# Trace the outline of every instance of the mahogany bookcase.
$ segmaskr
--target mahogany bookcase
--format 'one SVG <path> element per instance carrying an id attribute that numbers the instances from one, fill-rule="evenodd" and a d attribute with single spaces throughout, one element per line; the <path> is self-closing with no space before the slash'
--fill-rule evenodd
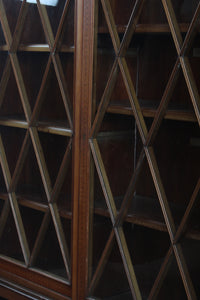
<path id="1" fill-rule="evenodd" d="M 53 299 L 160 300 L 196 300 L 200 298 L 200 205 L 200 95 L 200 1 L 192 0 L 0 0 L 0 253 L 0 296 L 4 299 Z"/>

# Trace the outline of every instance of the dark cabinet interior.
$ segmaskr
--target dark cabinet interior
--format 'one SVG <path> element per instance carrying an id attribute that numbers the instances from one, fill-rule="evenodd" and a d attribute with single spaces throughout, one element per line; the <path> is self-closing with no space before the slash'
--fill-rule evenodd
<path id="1" fill-rule="evenodd" d="M 15 285 L 16 293 L 20 291 L 36 299 L 44 295 L 49 299 L 166 300 L 196 300 L 200 298 L 200 261 L 199 257 L 200 243 L 200 179 L 199 175 L 200 165 L 200 41 L 200 2 L 196 0 L 173 1 L 169 0 L 39 0 L 0 0 L 0 234 L 0 285 L 4 298 L 6 285 L 9 286 L 8 298 Z"/>

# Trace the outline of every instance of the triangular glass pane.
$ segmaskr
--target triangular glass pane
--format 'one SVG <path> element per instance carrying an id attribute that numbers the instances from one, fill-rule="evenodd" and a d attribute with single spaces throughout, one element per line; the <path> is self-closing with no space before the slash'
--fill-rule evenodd
<path id="1" fill-rule="evenodd" d="M 36 101 L 36 100 L 42 81 L 43 77 L 46 67 L 49 55 L 47 53 L 35 52 L 29 53 L 31 52 L 18 52 L 18 58 L 26 89 L 32 111 Z"/>
<path id="2" fill-rule="evenodd" d="M 62 30 L 61 39 L 63 46 L 72 47 L 74 46 L 74 17 L 75 5 L 75 1 L 73 0 L 71 0 L 69 4 L 64 26 Z"/>
<path id="3" fill-rule="evenodd" d="M 27 239 L 29 245 L 30 251 L 32 251 L 36 238 L 42 222 L 44 215 L 44 213 L 38 210 L 33 209 L 28 207 L 22 206 L 20 206 L 20 211 L 23 222 L 25 226 L 24 227 Z"/>
<path id="4" fill-rule="evenodd" d="M 98 214 L 103 215 L 109 216 L 108 214 L 108 210 L 104 196 L 101 186 L 98 174 L 96 169 L 95 167 L 93 172 L 94 178 L 94 195 L 92 201 L 92 205 L 94 205 L 94 211 L 98 216 Z"/>
<path id="5" fill-rule="evenodd" d="M 67 168 L 67 171 L 62 184 L 61 187 L 61 188 L 58 194 L 58 198 L 56 200 L 60 213 L 67 218 L 71 218 L 72 216 L 72 168 L 71 153 L 69 159 L 69 164 Z"/>
<path id="6" fill-rule="evenodd" d="M 44 95 L 44 99 L 41 108 L 39 116 L 39 122 L 43 123 L 44 126 L 46 122 L 50 125 L 54 125 L 66 128 L 69 128 L 69 124 L 64 104 L 57 79 L 54 68 L 52 68 L 49 75 L 50 77 L 48 81 L 48 86 L 44 88 L 46 88 L 46 94 Z"/>
<path id="7" fill-rule="evenodd" d="M 119 1 L 117 5 L 116 5 L 115 1 L 110 1 L 113 14 L 115 22 L 116 26 L 117 24 L 118 31 L 121 31 L 118 29 L 122 26 L 127 26 L 129 20 L 135 3 L 137 1 L 127 0 L 126 2 L 126 6 L 122 1 Z"/>
<path id="8" fill-rule="evenodd" d="M 126 112 L 131 114 L 132 113 L 132 109 L 130 103 L 124 82 L 120 71 L 116 81 L 115 86 L 112 93 L 110 102 L 107 110 L 110 112 L 115 112 L 113 113 L 121 112 L 126 113 Z M 135 74 L 132 75 L 135 77 Z M 135 83 L 135 80 L 134 81 Z"/>
<path id="9" fill-rule="evenodd" d="M 126 5 L 124 5 L 124 3 L 119 1 L 116 6 L 116 4 L 115 1 L 110 1 L 110 5 L 114 20 L 115 25 L 118 33 L 119 35 L 120 41 L 122 41 L 124 34 L 125 31 L 127 27 L 133 9 L 136 1 L 127 0 L 126 3 Z"/>
<path id="10" fill-rule="evenodd" d="M 71 229 L 72 231 L 72 226 L 71 219 L 65 217 L 61 217 L 62 229 L 63 227 L 64 234 L 68 249 L 69 253 L 69 257 L 71 257 L 72 235 Z"/>
<path id="11" fill-rule="evenodd" d="M 149 295 L 156 278 L 169 248 L 170 244 L 169 237 L 167 233 L 162 232 L 145 227 L 134 224 L 128 223 L 124 223 L 123 227 L 126 238 L 127 243 L 130 253 L 134 269 L 138 284 L 142 295 L 142 299 L 148 299 L 148 295 Z"/>
<path id="12" fill-rule="evenodd" d="M 11 32 L 11 33 L 15 33 L 14 32 L 18 17 L 21 6 L 21 1 L 15 1 L 15 5 L 13 2 L 13 0 L 3 0 L 4 8 L 5 6 L 5 11 L 7 16 L 8 22 Z"/>
<path id="13" fill-rule="evenodd" d="M 192 76 L 191 81 L 194 77 L 194 81 L 199 94 L 200 94 L 199 80 L 200 76 L 199 67 L 200 69 L 200 48 L 199 35 L 197 34 L 193 42 L 190 50 L 188 54 L 188 58 L 191 70 Z M 197 33 L 198 28 L 196 28 L 196 32 L 194 33 Z M 191 103 L 193 102 L 190 99 Z M 191 76 L 190 73 L 189 76 Z M 199 101 L 197 100 L 196 100 L 197 102 Z"/>
<path id="14" fill-rule="evenodd" d="M 162 123 L 155 141 L 155 152 L 161 177 L 167 197 L 169 203 L 176 223 L 178 225 L 188 204 L 193 192 L 199 176 L 199 165 L 200 165 L 198 140 L 200 140 L 200 136 L 199 127 L 197 123 L 164 120 Z"/>
<path id="15" fill-rule="evenodd" d="M 0 108 L 0 116 L 6 118 L 10 118 L 20 120 L 24 120 L 25 122 L 25 117 L 23 108 L 21 100 L 13 71 L 12 68 L 10 74 L 10 75 L 7 86 L 2 104 Z"/>
<path id="16" fill-rule="evenodd" d="M 142 166 L 141 171 L 139 175 L 136 190 L 136 195 L 139 196 L 146 198 L 146 197 L 153 198 L 157 198 L 156 190 L 154 184 L 149 167 L 146 157 L 145 159 Z M 138 146 L 139 148 L 139 143 Z"/>
<path id="17" fill-rule="evenodd" d="M 110 219 L 105 215 L 104 217 L 102 209 L 101 212 L 99 208 L 94 208 L 93 223 L 92 234 L 91 238 L 92 244 L 91 255 L 92 259 L 90 269 L 90 270 L 92 277 L 95 273 L 99 264 L 101 257 L 108 241 L 108 239 L 112 229 L 112 227 Z M 101 237 L 101 239 L 98 238 Z"/>
<path id="18" fill-rule="evenodd" d="M 59 1 L 55 0 L 57 1 L 57 5 L 50 5 L 51 1 L 47 1 L 48 4 L 45 5 L 49 19 L 54 36 L 56 35 L 60 20 L 61 17 L 63 12 L 64 7 L 66 0 L 61 0 Z M 40 1 L 41 3 L 42 5 L 42 1 Z"/>
<path id="19" fill-rule="evenodd" d="M 138 79 L 137 77 L 138 85 L 137 90 L 139 100 L 142 107 L 147 110 L 155 110 L 158 106 L 161 100 L 167 84 L 175 63 L 176 59 L 176 52 L 173 41 L 170 35 L 159 35 L 159 37 L 156 35 L 148 34 L 140 40 L 138 39 L 138 48 L 139 46 L 138 55 Z"/>
<path id="20" fill-rule="evenodd" d="M 167 231 L 162 210 L 161 211 L 161 206 L 158 197 L 153 180 L 149 167 L 147 160 L 145 158 L 138 177 L 136 184 L 134 197 L 131 201 L 125 220 L 135 224 L 141 225 L 150 228 L 162 231 Z M 138 156 L 140 152 L 137 149 L 137 157 L 136 164 L 138 161 Z M 139 142 L 137 146 L 139 150 L 140 148 Z"/>
<path id="21" fill-rule="evenodd" d="M 158 0 L 148 0 L 150 1 L 145 1 L 142 11 L 139 18 L 138 23 L 143 31 L 149 30 L 154 28 L 154 25 L 165 24 L 166 26 L 167 22 L 167 21 L 165 13 L 163 7 L 162 2 Z M 148 25 L 153 25 L 153 27 L 150 26 Z"/>
<path id="22" fill-rule="evenodd" d="M 60 168 L 67 146 L 69 142 L 69 138 L 64 136 L 39 132 L 39 136 L 40 140 L 43 150 L 45 158 L 45 159 L 49 173 L 51 180 L 53 186 L 57 178 L 58 172 Z"/>
<path id="23" fill-rule="evenodd" d="M 167 274 L 161 286 L 160 290 L 158 294 L 157 299 L 168 300 L 168 299 L 173 300 L 181 299 L 182 300 L 186 300 L 188 299 L 185 291 L 178 267 L 176 261 L 174 256 L 168 268 Z"/>
<path id="24" fill-rule="evenodd" d="M 8 56 L 8 52 L 6 51 L 0 51 L 0 80 L 2 79 L 3 71 L 4 73 L 4 68 L 6 65 L 6 60 Z"/>
<path id="25" fill-rule="evenodd" d="M 183 252 L 184 257 L 186 261 L 187 266 L 193 285 L 196 293 L 197 299 L 200 297 L 200 288 L 199 284 L 200 268 L 200 261 L 199 257 L 200 245 L 200 241 L 197 239 L 186 239 L 186 238 L 182 240 L 181 244 Z M 198 238 L 197 235 L 196 238 Z"/>
<path id="26" fill-rule="evenodd" d="M 5 184 L 3 172 L 1 166 L 0 167 L 0 195 L 2 196 L 6 196 L 7 195 L 6 192 L 7 194 L 7 189 Z"/>
<path id="27" fill-rule="evenodd" d="M 99 20 L 98 29 L 98 34 L 96 44 L 97 42 L 97 51 L 95 59 L 94 70 L 95 81 L 94 92 L 94 98 L 96 102 L 97 107 L 103 95 L 105 89 L 107 92 L 110 88 L 108 86 L 106 90 L 106 86 L 110 77 L 114 62 L 115 58 L 115 55 L 112 40 L 110 34 L 108 34 L 108 28 L 103 11 L 101 4 L 99 4 L 99 13 L 98 22 Z"/>
<path id="28" fill-rule="evenodd" d="M 6 43 L 4 35 L 2 28 L 2 26 L 0 23 L 0 46 L 6 45 Z"/>
<path id="29" fill-rule="evenodd" d="M 66 279 L 67 277 L 66 271 L 59 245 L 54 226 L 52 221 L 51 221 L 47 231 L 43 242 L 40 248 L 40 250 L 34 265 L 33 267 L 35 267 L 52 274 L 55 275 L 59 276 Z"/>
<path id="30" fill-rule="evenodd" d="M 29 45 L 46 44 L 46 41 L 42 25 L 40 17 L 37 6 L 36 4 L 30 3 L 24 24 L 21 36 L 20 42 L 21 46 L 25 45 Z M 33 26 L 34 23 L 34 28 Z"/>
<path id="31" fill-rule="evenodd" d="M 29 200 L 34 202 L 39 205 L 43 205 L 47 204 L 47 199 L 39 169 L 35 154 L 32 145 L 31 145 L 27 154 L 24 161 L 22 169 L 19 175 L 19 179 L 16 188 L 16 192 L 19 199 Z"/>
<path id="32" fill-rule="evenodd" d="M 71 53 L 60 53 L 59 55 L 62 67 L 62 70 L 64 75 L 66 87 L 67 89 L 69 106 L 73 107 L 73 103 L 74 87 L 74 54 L 73 52 Z"/>
<path id="33" fill-rule="evenodd" d="M 23 256 L 23 255 L 19 241 L 17 232 L 13 216 L 11 210 L 10 210 L 8 218 L 2 235 L 0 239 L 0 254 L 12 258 L 16 259 L 20 261 L 24 261 Z"/>
<path id="34" fill-rule="evenodd" d="M 185 120 L 183 119 L 189 120 L 196 121 L 196 119 L 193 108 L 191 99 L 188 90 L 183 73 L 184 72 L 180 71 L 179 75 L 170 99 L 168 107 L 166 113 L 165 118 L 170 119 L 179 119 Z"/>
<path id="35" fill-rule="evenodd" d="M 199 4 L 199 1 L 197 0 L 189 1 L 191 0 L 186 0 L 182 2 L 175 1 L 171 1 L 173 2 L 173 6 L 176 16 L 177 20 L 180 25 L 180 29 L 184 28 L 184 23 L 188 25 L 189 25 L 190 21 L 191 22 L 198 4 Z"/>
<path id="36" fill-rule="evenodd" d="M 134 1 L 130 0 L 127 0 L 125 6 L 123 2 L 118 2 L 116 6 L 116 4 L 115 1 L 109 1 L 110 5 L 117 29 L 119 33 L 123 33 L 125 31 L 126 25 L 127 25 L 133 8 L 135 3 L 135 0 Z M 107 31 L 107 25 L 104 14 L 102 6 L 100 4 L 99 9 L 99 29 L 102 31 Z"/>
<path id="37" fill-rule="evenodd" d="M 109 78 L 111 74 L 111 71 L 113 67 L 115 55 L 110 37 L 108 35 L 100 34 L 98 38 L 98 42 L 97 59 L 96 63 L 98 67 L 98 71 L 95 71 L 96 81 L 96 88 L 95 92 L 96 92 L 95 96 L 97 105 L 99 104 L 102 97 L 107 84 Z"/>
<path id="38" fill-rule="evenodd" d="M 101 129 L 98 135 L 98 143 L 100 150 L 105 169 L 109 182 L 113 196 L 116 202 L 118 208 L 126 190 L 132 174 L 134 166 L 134 145 L 135 141 L 134 136 L 134 119 L 131 117 L 124 118 L 113 114 L 106 114 L 104 119 L 102 123 Z"/>
<path id="39" fill-rule="evenodd" d="M 15 127 L 9 127 L 1 126 L 0 130 L 5 150 L 8 163 L 11 174 L 12 175 L 14 171 L 19 155 L 25 136 L 26 132 L 24 129 L 20 129 Z M 15 151 L 13 151 L 13 144 L 15 147 Z"/>
<path id="40" fill-rule="evenodd" d="M 193 203 L 193 205 L 190 209 L 190 205 L 187 209 L 186 211 L 187 215 L 190 211 L 189 217 L 187 220 L 186 226 L 183 228 L 185 229 L 183 233 L 188 239 L 191 238 L 191 245 L 193 243 L 192 239 L 197 240 L 199 240 L 200 238 L 200 230 L 199 232 L 200 226 L 200 221 L 199 223 L 200 217 L 200 199 L 199 195 L 198 184 L 194 191 L 192 196 L 191 194 L 191 198 L 190 203 Z M 186 238 L 186 242 L 190 242 L 190 240 L 187 240 Z"/>
<path id="41" fill-rule="evenodd" d="M 124 267 L 118 247 L 118 246 L 115 240 L 113 245 L 111 253 L 108 258 L 107 262 L 104 269 L 99 281 L 92 295 L 98 299 L 110 299 L 117 300 L 121 299 L 126 300 L 131 300 L 132 298 L 126 274 L 124 268 Z"/>

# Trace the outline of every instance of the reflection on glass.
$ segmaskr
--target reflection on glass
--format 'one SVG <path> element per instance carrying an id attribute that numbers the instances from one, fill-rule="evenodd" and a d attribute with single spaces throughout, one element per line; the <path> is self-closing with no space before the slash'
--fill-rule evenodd
<path id="1" fill-rule="evenodd" d="M 57 5 L 58 1 L 59 0 L 40 0 L 40 3 L 44 5 L 55 6 Z M 36 5 L 37 1 L 35 0 L 26 0 L 27 3 L 35 3 Z M 22 1 L 24 0 L 20 0 Z"/>

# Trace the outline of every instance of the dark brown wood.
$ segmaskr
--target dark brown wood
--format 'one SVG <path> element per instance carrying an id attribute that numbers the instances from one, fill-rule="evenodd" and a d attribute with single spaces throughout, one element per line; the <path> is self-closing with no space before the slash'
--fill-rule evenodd
<path id="1" fill-rule="evenodd" d="M 73 290 L 72 299 L 85 299 L 88 283 L 88 264 L 89 234 L 88 230 L 89 214 L 89 206 L 90 188 L 89 184 L 90 172 L 90 156 L 88 140 L 90 136 L 91 121 L 92 115 L 92 92 L 93 62 L 94 24 L 94 1 L 87 0 L 85 1 L 76 1 L 76 36 L 75 45 L 77 46 L 76 51 L 76 57 L 75 68 L 76 72 L 75 83 L 75 100 L 76 102 L 74 116 L 75 122 L 74 126 L 75 130 L 75 147 L 74 160 L 75 164 L 74 169 L 74 184 L 76 188 L 74 190 L 74 220 L 73 224 L 74 232 L 73 247 L 74 251 L 73 256 L 73 267 L 72 288 Z"/>
<path id="2" fill-rule="evenodd" d="M 14 265 L 1 259 L 0 261 L 1 269 L 0 274 L 1 272 L 1 276 L 9 281 L 14 282 L 18 285 L 22 287 L 22 291 L 24 287 L 42 294 L 48 297 L 60 300 L 61 299 L 66 299 L 66 293 L 70 298 L 71 292 L 71 288 L 64 283 L 57 281 L 55 281 L 55 279 L 50 278 L 40 274 L 32 270 L 28 270 L 23 267 L 16 265 Z M 52 287 L 56 287 L 53 291 Z"/>

